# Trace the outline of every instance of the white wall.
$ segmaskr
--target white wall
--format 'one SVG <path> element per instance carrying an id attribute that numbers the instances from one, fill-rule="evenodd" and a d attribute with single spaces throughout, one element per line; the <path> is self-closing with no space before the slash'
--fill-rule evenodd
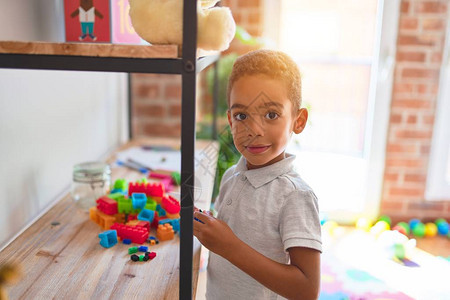
<path id="1" fill-rule="evenodd" d="M 127 85 L 126 74 L 112 73 L 54 71 L 20 70 L 0 69 L 0 250 L 4 247 L 12 238 L 46 210 L 66 192 L 70 186 L 73 165 L 80 162 L 101 159 L 115 147 L 126 140 L 127 132 Z M 27 40 L 64 41 L 62 0 L 21 0 L 9 1 L 1 0 L 0 21 L 0 40 Z"/>

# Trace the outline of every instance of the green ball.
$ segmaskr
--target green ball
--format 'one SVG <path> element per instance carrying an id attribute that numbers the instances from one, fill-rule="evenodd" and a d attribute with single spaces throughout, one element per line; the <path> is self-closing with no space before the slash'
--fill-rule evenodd
<path id="1" fill-rule="evenodd" d="M 434 222 L 437 226 L 441 223 L 447 223 L 447 221 L 445 219 L 441 218 L 438 219 L 434 221 L 436 222 Z"/>
<path id="2" fill-rule="evenodd" d="M 425 234 L 425 224 L 421 223 L 418 223 L 413 229 L 412 231 L 415 236 L 419 237 L 423 237 Z"/>
<path id="3" fill-rule="evenodd" d="M 390 225 L 390 227 L 392 222 L 390 217 L 386 215 L 381 215 L 378 219 L 378 221 L 384 221 Z"/>
<path id="4" fill-rule="evenodd" d="M 410 232 L 410 228 L 408 223 L 404 222 L 400 222 L 396 225 L 400 226 L 405 229 L 406 234 L 409 234 Z"/>

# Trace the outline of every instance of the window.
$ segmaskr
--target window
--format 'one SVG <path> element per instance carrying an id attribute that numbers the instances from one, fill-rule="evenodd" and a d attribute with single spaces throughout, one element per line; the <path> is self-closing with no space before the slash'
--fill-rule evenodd
<path id="1" fill-rule="evenodd" d="M 304 105 L 310 110 L 310 121 L 304 132 L 296 137 L 289 150 L 297 154 L 298 169 L 301 175 L 314 189 L 319 199 L 321 211 L 337 221 L 351 222 L 360 215 L 377 216 L 380 199 L 384 167 L 384 156 L 391 92 L 399 10 L 400 1 L 381 1 L 371 0 L 359 1 L 345 0 L 341 1 L 325 0 L 288 0 L 274 1 L 266 0 L 266 35 L 273 37 L 274 47 L 287 53 L 297 61 L 302 75 L 302 89 Z M 274 19 L 278 10 L 281 19 Z"/>

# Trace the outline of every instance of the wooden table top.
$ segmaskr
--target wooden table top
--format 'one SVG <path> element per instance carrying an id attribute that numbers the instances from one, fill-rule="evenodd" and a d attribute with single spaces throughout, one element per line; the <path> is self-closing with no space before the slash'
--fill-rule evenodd
<path id="1" fill-rule="evenodd" d="M 11 299 L 174 299 L 178 299 L 179 287 L 179 234 L 172 241 L 164 241 L 154 246 L 149 245 L 149 250 L 157 253 L 156 259 L 145 262 L 132 262 L 127 248 L 136 244 L 126 245 L 121 242 L 111 248 L 106 249 L 99 245 L 98 234 L 104 231 L 89 219 L 89 213 L 77 209 L 69 195 L 67 195 L 38 220 L 27 229 L 0 253 L 0 265 L 7 263 L 20 263 L 24 273 L 21 281 L 8 289 Z M 142 174 L 124 167 L 112 167 L 112 180 L 123 178 L 133 181 L 142 178 Z M 197 284 L 201 244 L 194 237 L 193 278 L 194 298 Z M 129 142 L 118 150 L 145 143 L 177 145 L 173 140 L 156 139 L 158 140 L 143 140 Z M 197 146 L 207 148 L 212 142 L 198 141 Z M 108 161 L 114 161 L 114 154 Z M 156 235 L 153 228 L 150 235 Z M 213 179 L 209 184 L 213 185 Z"/>

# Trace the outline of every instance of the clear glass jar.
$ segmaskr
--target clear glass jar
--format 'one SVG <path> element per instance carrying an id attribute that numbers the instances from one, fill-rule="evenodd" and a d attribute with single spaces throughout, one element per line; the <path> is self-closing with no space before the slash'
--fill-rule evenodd
<path id="1" fill-rule="evenodd" d="M 78 208 L 87 211 L 91 207 L 96 205 L 96 200 L 107 193 L 109 191 L 111 183 L 111 170 L 109 164 L 98 162 L 86 162 L 74 166 L 73 171 L 73 179 L 71 193 L 72 197 Z"/>

